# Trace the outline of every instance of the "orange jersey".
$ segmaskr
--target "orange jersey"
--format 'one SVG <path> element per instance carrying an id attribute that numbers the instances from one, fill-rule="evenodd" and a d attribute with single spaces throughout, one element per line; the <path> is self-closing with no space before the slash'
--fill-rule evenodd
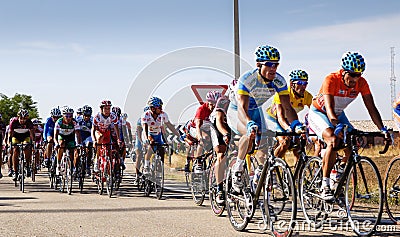
<path id="1" fill-rule="evenodd" d="M 367 82 L 363 77 L 359 78 L 354 88 L 350 88 L 345 85 L 343 81 L 342 75 L 343 69 L 342 69 L 334 73 L 329 74 L 325 79 L 322 85 L 318 94 L 313 101 L 313 106 L 322 112 L 326 112 L 324 97 L 324 95 L 334 95 L 334 111 L 336 115 L 340 115 L 347 106 L 357 97 L 360 92 L 362 96 L 366 95 L 371 94 L 369 86 Z"/>

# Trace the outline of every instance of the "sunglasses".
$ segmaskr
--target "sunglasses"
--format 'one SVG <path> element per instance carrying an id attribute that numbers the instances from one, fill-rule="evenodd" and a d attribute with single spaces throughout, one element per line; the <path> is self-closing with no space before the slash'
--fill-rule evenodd
<path id="1" fill-rule="evenodd" d="M 361 77 L 362 74 L 360 73 L 348 72 L 348 75 L 351 77 L 356 78 L 357 77 Z"/>
<path id="2" fill-rule="evenodd" d="M 72 118 L 74 116 L 71 114 L 65 114 L 65 117 L 68 118 Z"/>
<path id="3" fill-rule="evenodd" d="M 280 64 L 277 62 L 266 62 L 262 65 L 264 65 L 268 67 L 276 67 Z"/>
<path id="4" fill-rule="evenodd" d="M 294 81 L 295 84 L 302 86 L 307 86 L 308 84 L 308 82 L 307 81 L 297 80 L 299 81 Z"/>

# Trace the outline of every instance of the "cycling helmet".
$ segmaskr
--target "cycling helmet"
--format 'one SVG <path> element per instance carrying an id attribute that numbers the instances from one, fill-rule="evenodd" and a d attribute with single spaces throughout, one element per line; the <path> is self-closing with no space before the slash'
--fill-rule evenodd
<path id="1" fill-rule="evenodd" d="M 220 92 L 216 90 L 212 91 L 207 92 L 206 97 L 206 99 L 207 101 L 215 104 L 220 97 L 222 96 L 221 92 Z"/>
<path id="2" fill-rule="evenodd" d="M 342 55 L 342 68 L 346 71 L 357 73 L 361 73 L 364 72 L 365 68 L 365 63 L 364 59 L 361 55 L 356 52 L 348 52 Z"/>
<path id="3" fill-rule="evenodd" d="M 294 70 L 290 73 L 289 78 L 290 76 L 290 81 L 304 80 L 308 80 L 308 76 L 307 72 L 306 72 L 303 70 Z"/>
<path id="4" fill-rule="evenodd" d="M 35 125 L 39 125 L 42 123 L 38 120 L 40 119 L 35 118 L 33 120 L 32 118 L 32 123 Z"/>
<path id="5" fill-rule="evenodd" d="M 255 53 L 256 57 L 256 62 L 273 61 L 274 61 L 278 62 L 280 59 L 280 54 L 278 50 L 272 46 L 264 45 L 265 46 L 260 46 L 256 49 Z"/>
<path id="6" fill-rule="evenodd" d="M 50 111 L 50 115 L 53 117 L 61 117 L 61 112 L 59 108 L 57 107 L 58 108 L 54 108 Z"/>
<path id="7" fill-rule="evenodd" d="M 121 114 L 122 118 L 126 119 L 128 117 L 127 113 L 122 113 L 122 116 Z"/>
<path id="8" fill-rule="evenodd" d="M 67 106 L 64 106 L 62 112 L 63 115 L 68 114 L 73 114 L 74 112 L 75 111 L 71 108 Z"/>
<path id="9" fill-rule="evenodd" d="M 28 110 L 24 109 L 20 109 L 17 114 L 18 117 L 28 117 L 29 115 L 29 114 Z"/>
<path id="10" fill-rule="evenodd" d="M 82 114 L 83 112 L 83 108 L 78 108 L 77 110 L 77 114 Z"/>
<path id="11" fill-rule="evenodd" d="M 111 101 L 107 100 L 103 100 L 100 104 L 100 108 L 103 108 L 105 106 L 112 106 L 112 105 Z"/>
<path id="12" fill-rule="evenodd" d="M 118 107 L 116 106 L 112 108 L 112 112 L 116 114 L 118 116 L 122 115 L 121 114 L 121 109 Z"/>
<path id="13" fill-rule="evenodd" d="M 156 97 L 151 97 L 148 101 L 148 103 L 147 101 L 148 106 L 153 107 L 161 107 L 163 104 L 162 100 L 160 98 Z"/>
<path id="14" fill-rule="evenodd" d="M 86 105 L 81 109 L 83 110 L 83 114 L 86 115 L 91 116 L 92 114 L 92 108 L 90 106 Z"/>

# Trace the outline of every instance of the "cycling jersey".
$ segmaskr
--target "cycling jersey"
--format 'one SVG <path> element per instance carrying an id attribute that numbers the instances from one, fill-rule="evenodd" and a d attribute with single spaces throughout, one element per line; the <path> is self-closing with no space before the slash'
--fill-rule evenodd
<path id="1" fill-rule="evenodd" d="M 394 120 L 398 127 L 400 127 L 400 95 L 393 104 L 393 112 L 392 110 Z"/>
<path id="2" fill-rule="evenodd" d="M 36 144 L 40 144 L 42 140 L 43 129 L 39 124 L 35 130 L 34 129 L 35 138 L 35 140 L 34 138 Z"/>
<path id="3" fill-rule="evenodd" d="M 215 124 L 216 118 L 216 112 L 218 111 L 222 112 L 226 115 L 230 102 L 229 98 L 225 96 L 222 96 L 217 100 L 216 105 L 214 109 L 210 115 L 209 117 L 211 122 Z M 226 122 L 226 116 L 224 121 Z"/>
<path id="4" fill-rule="evenodd" d="M 258 72 L 258 68 L 248 72 L 241 77 L 238 82 L 238 89 L 235 94 L 242 95 L 249 95 L 249 110 L 256 109 L 260 107 L 271 97 L 277 92 L 280 95 L 285 95 L 289 94 L 287 84 L 283 76 L 276 72 L 276 77 L 270 82 L 265 82 L 259 74 Z M 235 96 L 231 102 L 232 108 L 237 109 L 237 101 Z"/>
<path id="5" fill-rule="evenodd" d="M 75 140 L 75 132 L 76 130 L 80 130 L 79 124 L 77 123 L 75 119 L 73 119 L 70 123 L 66 124 L 63 122 L 63 118 L 60 118 L 56 121 L 55 126 L 55 130 L 59 132 L 59 136 L 58 139 L 61 140 Z"/>
<path id="6" fill-rule="evenodd" d="M 53 137 L 54 135 L 54 131 L 55 123 L 52 118 L 53 117 L 48 117 L 50 118 L 47 118 L 46 122 L 45 122 L 43 135 L 44 141 L 47 141 L 47 137 Z"/>
<path id="7" fill-rule="evenodd" d="M 24 124 L 21 124 L 19 121 L 18 117 L 13 117 L 10 122 L 9 129 L 12 131 L 14 131 L 13 136 L 13 138 L 17 139 L 19 141 L 23 141 L 30 137 L 30 130 L 33 129 L 33 124 L 31 120 L 29 119 L 26 120 Z"/>
<path id="8" fill-rule="evenodd" d="M 141 150 L 142 148 L 142 143 L 140 138 L 139 140 L 139 136 L 138 131 L 140 129 L 142 129 L 141 119 L 140 117 L 137 121 L 136 125 L 137 127 L 136 126 L 135 139 L 135 150 L 137 149 Z"/>
<path id="9" fill-rule="evenodd" d="M 92 117 L 87 121 L 86 122 L 83 118 L 80 122 L 79 120 L 78 122 L 80 129 L 80 135 L 82 140 L 85 144 L 88 142 L 92 142 L 91 137 L 91 131 L 93 123 L 93 117 Z"/>
<path id="10" fill-rule="evenodd" d="M 157 135 L 161 134 L 162 130 L 161 128 L 163 127 L 166 122 L 169 122 L 168 115 L 164 112 L 163 111 L 158 115 L 156 119 L 154 119 L 150 110 L 148 110 L 142 115 L 141 122 L 141 123 L 144 128 L 144 124 L 147 124 L 148 126 L 148 133 L 151 135 Z"/>
<path id="11" fill-rule="evenodd" d="M 334 111 L 336 115 L 340 115 L 347 106 L 354 100 L 355 100 L 359 93 L 364 96 L 365 95 L 371 94 L 369 86 L 366 80 L 362 77 L 358 79 L 354 88 L 350 88 L 346 86 L 343 82 L 343 78 L 342 74 L 344 70 L 342 69 L 338 71 L 327 76 L 324 81 L 317 96 L 313 101 L 313 106 L 320 111 L 326 113 L 324 95 L 330 95 L 334 96 Z"/>
<path id="12" fill-rule="evenodd" d="M 96 126 L 101 133 L 104 133 L 110 130 L 110 128 L 114 126 L 118 121 L 117 115 L 115 113 L 111 113 L 110 116 L 106 117 L 100 112 L 93 118 L 93 125 Z"/>
<path id="13" fill-rule="evenodd" d="M 312 95 L 307 91 L 305 91 L 304 96 L 303 98 L 297 98 L 292 88 L 288 89 L 291 104 L 294 110 L 298 113 L 303 110 L 305 106 L 311 107 L 310 106 L 312 102 Z M 273 100 L 272 104 L 268 107 L 266 111 L 268 115 L 275 119 L 277 119 L 277 115 L 276 106 L 277 104 L 281 104 L 279 94 L 275 94 L 273 98 Z"/>
<path id="14" fill-rule="evenodd" d="M 123 140 L 122 125 L 122 121 L 121 123 L 122 118 L 121 118 L 119 119 L 118 119 L 116 124 L 119 130 L 119 138 L 122 142 Z M 112 137 L 115 138 L 117 138 L 116 132 L 114 128 L 114 126 L 111 126 Z"/>

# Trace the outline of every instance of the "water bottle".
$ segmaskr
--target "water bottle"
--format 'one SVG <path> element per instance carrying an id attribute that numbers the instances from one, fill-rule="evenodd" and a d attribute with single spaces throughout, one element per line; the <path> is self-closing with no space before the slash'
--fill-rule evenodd
<path id="1" fill-rule="evenodd" d="M 331 171 L 330 176 L 330 188 L 331 190 L 335 190 L 337 186 L 337 181 L 338 173 L 336 169 L 334 167 Z"/>

